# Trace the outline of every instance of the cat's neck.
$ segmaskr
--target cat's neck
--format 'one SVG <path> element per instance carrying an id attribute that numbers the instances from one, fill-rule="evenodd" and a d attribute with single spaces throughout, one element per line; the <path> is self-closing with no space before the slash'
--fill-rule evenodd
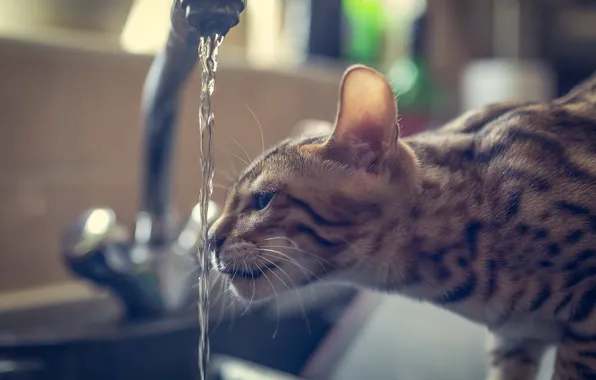
<path id="1" fill-rule="evenodd" d="M 432 281 L 441 282 L 448 275 L 442 272 L 443 260 L 459 260 L 461 265 L 465 265 L 473 260 L 480 253 L 476 238 L 486 222 L 490 207 L 484 200 L 482 179 L 475 164 L 465 160 L 474 153 L 467 150 L 473 149 L 473 141 L 469 138 L 444 139 L 440 137 L 425 137 L 407 141 L 419 158 L 418 184 L 419 188 L 407 216 L 395 221 L 393 229 L 387 233 L 380 259 L 386 269 L 383 276 L 385 284 L 388 288 L 400 288 L 420 280 L 420 277 L 430 277 Z"/>

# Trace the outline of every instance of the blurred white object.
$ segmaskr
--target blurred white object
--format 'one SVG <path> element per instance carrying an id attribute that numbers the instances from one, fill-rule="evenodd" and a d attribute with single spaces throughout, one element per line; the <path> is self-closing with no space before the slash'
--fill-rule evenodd
<path id="1" fill-rule="evenodd" d="M 167 40 L 171 26 L 170 12 L 173 0 L 136 0 L 133 4 L 129 15 L 120 37 L 120 43 L 122 48 L 129 53 L 138 54 L 154 54 L 163 48 Z"/>
<path id="2" fill-rule="evenodd" d="M 246 11 L 249 17 L 247 20 L 247 34 L 248 36 L 247 57 L 251 64 L 261 67 L 266 67 L 274 65 L 278 63 L 280 59 L 280 45 L 283 16 L 283 2 L 276 0 L 260 0 L 256 2 L 250 1 L 246 3 Z"/>
<path id="3" fill-rule="evenodd" d="M 466 111 L 497 102 L 508 101 L 528 102 L 533 101 L 541 102 L 551 100 L 555 95 L 555 75 L 548 65 L 544 62 L 530 58 L 537 54 L 539 44 L 534 35 L 526 30 L 528 19 L 532 19 L 531 8 L 523 5 L 521 0 L 494 1 L 493 24 L 493 59 L 473 61 L 464 69 L 461 83 L 462 109 Z"/>
<path id="4" fill-rule="evenodd" d="M 311 4 L 312 0 L 284 0 L 284 15 L 282 33 L 281 46 L 276 47 L 283 51 L 283 58 L 287 63 L 294 64 L 300 64 L 306 61 L 308 54 L 308 46 L 310 34 Z"/>
<path id="5" fill-rule="evenodd" d="M 334 127 L 334 123 L 328 121 L 316 119 L 305 119 L 298 122 L 294 127 L 290 135 L 295 137 L 302 136 L 316 136 L 328 134 L 332 132 Z"/>
<path id="6" fill-rule="evenodd" d="M 504 101 L 549 101 L 555 94 L 554 75 L 550 68 L 539 61 L 509 59 L 497 59 L 493 60 L 480 60 L 471 63 L 464 71 L 461 83 L 462 104 L 463 112 L 493 103 Z"/>

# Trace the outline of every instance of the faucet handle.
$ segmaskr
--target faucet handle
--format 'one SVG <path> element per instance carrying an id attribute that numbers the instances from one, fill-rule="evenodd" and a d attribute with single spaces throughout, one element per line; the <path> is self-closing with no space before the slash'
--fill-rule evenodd
<path id="1" fill-rule="evenodd" d="M 89 280 L 95 284 L 110 289 L 115 296 L 120 299 L 129 317 L 138 318 L 155 317 L 163 314 L 165 310 L 164 303 L 160 293 L 159 282 L 146 259 L 139 260 L 129 240 L 127 231 L 117 221 L 114 211 L 107 208 L 94 208 L 86 212 L 67 229 L 62 238 L 62 248 L 66 265 L 73 273 L 83 279 Z"/>
<path id="2" fill-rule="evenodd" d="M 169 245 L 177 232 L 176 218 L 173 211 L 169 209 L 169 212 L 162 217 L 158 217 L 146 211 L 142 211 L 137 214 L 134 229 L 134 240 L 137 244 L 163 248 Z"/>
<path id="3" fill-rule="evenodd" d="M 178 237 L 177 242 L 178 247 L 184 250 L 189 251 L 196 247 L 197 248 L 203 244 L 203 236 L 201 236 L 200 231 L 201 226 L 200 219 L 201 208 L 200 204 L 196 204 L 193 208 L 188 220 Z M 221 209 L 219 205 L 213 201 L 210 201 L 207 212 L 207 224 L 209 228 L 221 214 Z"/>
<path id="4" fill-rule="evenodd" d="M 90 253 L 99 249 L 107 244 L 124 242 L 129 240 L 128 233 L 124 227 L 117 223 L 115 212 L 109 208 L 93 208 L 88 210 L 68 228 L 62 237 L 62 248 L 66 257 L 70 259 L 76 259 L 84 257 Z"/>

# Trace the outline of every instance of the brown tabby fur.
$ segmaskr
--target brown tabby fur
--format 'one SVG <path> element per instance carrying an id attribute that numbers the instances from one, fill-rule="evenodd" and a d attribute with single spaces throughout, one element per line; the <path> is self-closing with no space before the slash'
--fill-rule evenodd
<path id="1" fill-rule="evenodd" d="M 211 230 L 215 265 L 230 278 L 231 287 L 241 299 L 264 299 L 286 288 L 300 286 L 319 279 L 336 280 L 428 301 L 487 326 L 494 335 L 488 379 L 533 380 L 545 347 L 555 344 L 558 348 L 553 380 L 596 379 L 596 75 L 566 96 L 546 104 L 499 104 L 465 114 L 440 129 L 402 139 L 398 139 L 397 110 L 388 82 L 378 73 L 361 65 L 348 69 L 342 82 L 338 116 L 333 130 L 328 136 L 295 138 L 285 141 L 260 157 L 244 172 L 230 190 L 224 212 Z"/>

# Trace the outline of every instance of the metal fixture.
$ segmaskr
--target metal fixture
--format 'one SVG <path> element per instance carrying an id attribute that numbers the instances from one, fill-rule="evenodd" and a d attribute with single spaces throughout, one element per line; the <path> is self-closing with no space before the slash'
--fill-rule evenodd
<path id="1" fill-rule="evenodd" d="M 175 226 L 170 198 L 172 146 L 175 127 L 179 93 L 196 63 L 200 37 L 212 34 L 224 35 L 238 23 L 240 14 L 245 8 L 245 0 L 175 0 L 171 10 L 172 26 L 165 49 L 156 57 L 148 73 L 143 91 L 142 112 L 144 131 L 144 145 L 143 178 L 140 210 L 137 216 L 133 238 L 129 238 L 123 227 L 117 223 L 115 212 L 108 208 L 96 208 L 89 210 L 67 230 L 64 236 L 62 245 L 67 265 L 77 274 L 109 289 L 120 298 L 126 309 L 129 317 L 153 317 L 183 309 L 194 299 L 192 289 L 196 279 L 192 275 L 198 264 L 194 254 L 202 243 L 199 236 L 199 205 L 195 206 L 188 221 L 181 231 Z M 220 215 L 219 207 L 214 203 L 210 203 L 208 212 L 210 224 Z"/>
<path id="2" fill-rule="evenodd" d="M 193 33 L 202 36 L 209 36 L 215 34 L 225 35 L 232 27 L 236 26 L 239 22 L 240 13 L 243 12 L 246 6 L 246 0 L 180 0 L 174 2 L 172 10 L 172 17 L 174 29 L 177 27 L 187 28 L 189 27 L 193 29 Z M 177 15 L 184 15 L 184 20 L 180 17 Z"/>

